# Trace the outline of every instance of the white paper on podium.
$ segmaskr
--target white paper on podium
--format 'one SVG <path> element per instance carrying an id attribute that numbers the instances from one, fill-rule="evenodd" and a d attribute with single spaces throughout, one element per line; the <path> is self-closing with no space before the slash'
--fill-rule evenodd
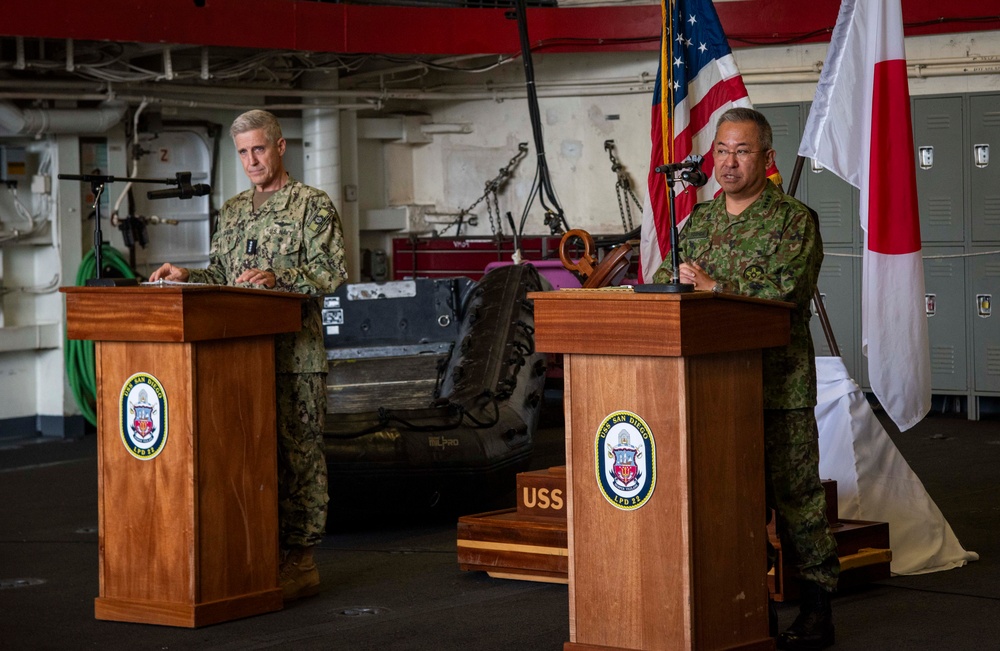
<path id="1" fill-rule="evenodd" d="M 210 283 L 202 283 L 183 281 L 174 281 L 162 279 L 155 281 L 145 281 L 140 283 L 140 285 L 145 286 L 171 287 L 180 286 L 206 286 Z"/>
<path id="2" fill-rule="evenodd" d="M 877 419 L 860 388 L 850 377 L 840 357 L 817 357 L 818 399 L 815 411 L 819 429 L 820 471 L 821 478 L 837 480 L 839 516 L 844 519 L 888 522 L 892 557 L 890 567 L 892 574 L 919 574 L 952 569 L 979 559 L 978 553 L 964 550 L 945 518 Z"/>

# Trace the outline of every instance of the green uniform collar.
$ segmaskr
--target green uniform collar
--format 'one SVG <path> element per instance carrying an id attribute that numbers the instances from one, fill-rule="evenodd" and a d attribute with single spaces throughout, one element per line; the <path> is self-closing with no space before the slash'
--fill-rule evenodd
<path id="1" fill-rule="evenodd" d="M 713 201 L 706 204 L 712 214 L 716 216 L 720 226 L 725 227 L 747 221 L 751 216 L 758 217 L 772 214 L 785 196 L 782 192 L 769 178 L 762 193 L 752 204 L 744 209 L 739 215 L 731 215 L 727 209 L 725 193 L 720 193 Z"/>
<path id="2" fill-rule="evenodd" d="M 287 180 L 284 186 L 273 193 L 261 206 L 261 210 L 282 211 L 288 208 L 291 198 L 293 186 L 301 184 L 288 173 Z M 251 210 L 253 206 L 253 196 L 256 191 L 255 187 L 251 187 L 240 195 L 241 202 L 245 202 L 249 205 Z"/>

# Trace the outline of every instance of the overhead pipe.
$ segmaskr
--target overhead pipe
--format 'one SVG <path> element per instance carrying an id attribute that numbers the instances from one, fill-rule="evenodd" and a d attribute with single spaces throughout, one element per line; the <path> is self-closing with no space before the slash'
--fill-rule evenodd
<path id="1" fill-rule="evenodd" d="M 21 109 L 12 103 L 0 100 L 0 129 L 12 135 L 71 134 L 90 134 L 103 133 L 121 121 L 128 106 L 127 102 L 119 100 L 109 100 L 94 108 L 62 109 Z"/>
<path id="2" fill-rule="evenodd" d="M 395 90 L 383 87 L 371 89 L 269 89 L 241 86 L 208 87 L 171 84 L 166 89 L 163 85 L 137 84 L 117 85 L 119 94 L 124 90 L 133 95 L 192 94 L 204 97 L 220 93 L 227 96 L 246 95 L 347 100 L 393 98 L 393 93 L 402 93 L 409 98 L 416 92 L 426 93 L 423 98 L 431 99 L 440 92 L 442 99 L 453 99 L 461 93 L 477 93 L 476 97 L 464 96 L 470 99 L 481 98 L 484 87 L 487 93 L 521 88 L 520 82 L 493 82 L 488 84 L 446 85 L 416 89 L 403 87 Z M 908 59 L 907 64 L 910 77 L 982 75 L 1000 73 L 1000 60 L 994 55 L 969 56 L 927 59 Z M 56 92 L 42 96 L 39 92 L 67 90 L 77 96 L 85 92 L 87 98 L 101 97 L 106 98 L 112 87 L 110 82 L 0 80 L 0 89 L 12 89 L 0 97 L 37 98 L 56 96 Z M 744 79 L 760 83 L 798 83 L 817 79 L 822 69 L 822 60 L 813 63 L 786 67 L 744 68 L 740 71 Z M 561 80 L 543 80 L 538 82 L 539 89 L 557 86 L 584 87 L 619 85 L 628 85 L 637 92 L 642 92 L 653 83 L 654 74 L 645 71 L 619 77 L 610 77 Z M 356 79 L 364 73 L 343 78 L 348 81 Z M 58 97 L 68 97 L 65 93 Z"/>
<path id="3" fill-rule="evenodd" d="M 446 84 L 434 88 L 320 89 L 267 89 L 248 87 L 229 87 L 217 88 L 171 84 L 167 86 L 129 85 L 118 89 L 116 99 L 136 104 L 143 100 L 167 106 L 240 110 L 243 105 L 215 97 L 222 94 L 228 98 L 269 96 L 312 100 L 312 106 L 350 110 L 381 109 L 388 100 L 434 101 L 519 100 L 525 96 L 525 90 L 512 82 L 494 82 L 484 87 L 482 82 L 465 86 Z M 122 118 L 117 109 L 27 109 L 22 111 L 1 100 L 68 97 L 89 99 L 106 98 L 112 85 L 81 82 L 32 82 L 0 80 L 0 128 L 17 133 L 28 131 L 69 132 L 104 131 Z M 621 77 L 547 81 L 538 82 L 539 97 L 561 97 L 645 94 L 652 91 L 652 75 L 644 72 Z M 914 59 L 907 62 L 908 77 L 919 78 L 996 74 L 1000 69 L 1000 63 L 990 55 L 945 58 L 936 60 Z M 818 61 L 812 64 L 775 68 L 744 69 L 741 74 L 746 84 L 816 83 L 823 65 Z M 309 108 L 301 104 L 279 102 L 268 106 L 275 109 L 303 110 Z M 190 101 L 179 98 L 192 95 Z"/>

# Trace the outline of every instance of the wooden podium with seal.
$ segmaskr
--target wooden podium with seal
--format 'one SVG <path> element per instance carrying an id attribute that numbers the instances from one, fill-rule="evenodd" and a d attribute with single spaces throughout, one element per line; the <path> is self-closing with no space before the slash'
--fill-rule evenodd
<path id="1" fill-rule="evenodd" d="M 301 326 L 301 294 L 205 285 L 168 284 L 131 287 L 66 287 L 67 339 L 94 340 L 98 409 L 99 595 L 94 602 L 96 619 L 190 627 L 196 627 L 282 609 L 278 564 L 274 334 L 297 331 Z"/>
<path id="2" fill-rule="evenodd" d="M 761 358 L 760 349 L 788 344 L 791 304 L 714 293 L 638 294 L 624 288 L 534 293 L 537 350 L 564 354 L 570 640 L 565 645 L 566 651 L 694 649 L 774 649 L 768 628 Z"/>

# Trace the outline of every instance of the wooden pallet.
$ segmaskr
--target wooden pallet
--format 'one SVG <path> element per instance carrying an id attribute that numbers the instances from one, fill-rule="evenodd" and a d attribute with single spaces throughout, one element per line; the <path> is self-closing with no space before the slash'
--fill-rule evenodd
<path id="1" fill-rule="evenodd" d="M 849 589 L 875 581 L 889 578 L 891 554 L 888 523 L 868 521 L 839 519 L 836 481 L 824 479 L 823 484 L 826 493 L 827 517 L 837 545 L 837 551 L 840 558 L 841 571 L 838 589 L 842 590 Z M 777 553 L 775 567 L 768 573 L 768 586 L 773 600 L 781 602 L 798 598 L 798 587 L 789 568 L 795 563 L 783 551 L 775 530 L 776 520 L 773 516 L 768 528 L 769 538 Z"/>
<path id="2" fill-rule="evenodd" d="M 566 517 L 566 481 L 565 466 L 517 474 L 517 507 L 462 517 L 458 521 L 457 544 L 460 570 L 485 572 L 494 577 L 560 583 L 568 582 L 568 563 Z M 888 523 L 839 519 L 835 480 L 823 481 L 827 497 L 827 514 L 837 544 L 841 565 L 840 589 L 848 589 L 889 577 L 891 556 Z M 777 553 L 777 563 L 768 576 L 769 589 L 775 602 L 797 598 L 797 585 L 787 567 L 790 562 L 775 534 L 774 518 L 767 530 Z"/>
<path id="3" fill-rule="evenodd" d="M 568 583 L 568 560 L 566 514 L 566 475 L 564 465 L 544 470 L 520 473 L 516 476 L 517 508 L 495 511 L 459 518 L 457 547 L 460 569 L 485 571 L 493 577 L 562 583 Z"/>

